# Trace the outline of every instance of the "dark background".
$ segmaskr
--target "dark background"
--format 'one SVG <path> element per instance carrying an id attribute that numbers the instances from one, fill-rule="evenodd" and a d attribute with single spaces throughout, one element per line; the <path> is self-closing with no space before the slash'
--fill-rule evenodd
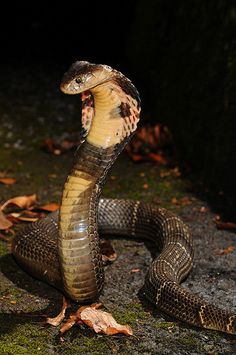
<path id="1" fill-rule="evenodd" d="M 140 91 L 143 103 L 143 122 L 155 123 L 162 122 L 172 130 L 180 159 L 188 164 L 195 175 L 196 186 L 200 182 L 210 191 L 206 197 L 228 214 L 234 215 L 236 196 L 235 170 L 236 162 L 236 7 L 235 1 L 205 0 L 180 1 L 150 0 L 139 1 L 99 2 L 93 3 L 84 1 L 56 3 L 53 7 L 37 1 L 28 4 L 20 3 L 9 3 L 5 9 L 1 9 L 0 33 L 1 57 L 1 71 L 17 68 L 33 67 L 37 70 L 45 70 L 45 75 L 58 69 L 62 74 L 74 60 L 87 60 L 93 62 L 108 64 L 122 71 L 133 80 Z"/>

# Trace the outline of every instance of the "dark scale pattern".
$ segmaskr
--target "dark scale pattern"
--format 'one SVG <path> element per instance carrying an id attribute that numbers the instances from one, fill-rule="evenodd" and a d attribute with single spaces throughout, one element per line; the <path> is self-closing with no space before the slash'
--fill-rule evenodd
<path id="1" fill-rule="evenodd" d="M 153 240 L 161 254 L 152 262 L 147 275 L 144 288 L 145 296 L 160 309 L 168 314 L 188 323 L 198 326 L 219 330 L 236 334 L 236 325 L 235 316 L 212 305 L 205 304 L 203 300 L 182 288 L 179 284 L 191 268 L 193 255 L 191 238 L 187 228 L 180 219 L 164 209 L 159 209 L 151 205 L 135 201 L 100 199 L 98 213 L 98 228 L 101 235 L 117 235 Z M 53 213 L 48 217 L 33 224 L 23 229 L 21 233 L 16 236 L 12 247 L 13 253 L 20 265 L 34 276 L 49 283 L 53 286 L 62 290 L 61 278 L 57 248 L 58 238 L 58 213 Z M 182 256 L 174 263 L 173 255 L 177 252 Z M 97 258 L 97 245 L 95 245 L 92 252 Z M 45 269 L 53 264 L 53 268 L 48 268 L 49 273 L 45 273 Z M 99 263 L 96 268 L 98 272 L 101 266 Z M 172 227 L 176 228 L 169 234 Z M 165 260 L 167 264 L 161 261 Z M 172 265 L 172 269 L 168 264 Z"/>
<path id="2" fill-rule="evenodd" d="M 136 88 L 129 79 L 125 77 L 125 76 L 118 72 L 114 80 L 118 85 L 126 94 L 131 96 L 137 103 L 137 109 L 139 109 L 141 104 L 141 102 L 139 94 Z"/>
<path id="3" fill-rule="evenodd" d="M 120 111 L 120 115 L 122 118 L 129 117 L 131 114 L 130 109 L 130 105 L 126 103 L 122 102 L 120 106 L 119 107 Z"/>
<path id="4" fill-rule="evenodd" d="M 17 260 L 26 272 L 30 272 L 30 274 L 52 285 L 57 288 L 62 289 L 62 283 L 61 279 L 57 245 L 58 239 L 58 212 L 56 212 L 43 219 L 22 228 L 21 232 L 14 238 L 12 246 L 12 251 Z"/>

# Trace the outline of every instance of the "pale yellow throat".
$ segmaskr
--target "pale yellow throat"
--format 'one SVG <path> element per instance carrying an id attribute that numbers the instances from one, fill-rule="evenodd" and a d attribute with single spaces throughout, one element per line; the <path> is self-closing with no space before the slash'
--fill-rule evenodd
<path id="1" fill-rule="evenodd" d="M 97 147 L 105 149 L 110 147 L 121 142 L 122 138 L 123 124 L 123 120 L 119 113 L 119 107 L 121 103 L 121 99 L 117 93 L 113 88 L 111 84 L 109 87 L 107 83 L 99 86 L 91 90 L 94 97 L 95 107 L 95 111 L 91 126 L 87 137 L 87 141 L 91 144 Z"/>

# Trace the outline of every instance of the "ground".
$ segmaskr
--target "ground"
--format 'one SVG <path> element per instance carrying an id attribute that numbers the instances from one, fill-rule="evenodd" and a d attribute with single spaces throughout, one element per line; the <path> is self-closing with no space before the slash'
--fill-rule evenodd
<path id="1" fill-rule="evenodd" d="M 113 264 L 106 266 L 106 277 L 104 289 L 100 299 L 104 306 L 121 323 L 130 325 L 134 333 L 133 337 L 119 335 L 113 336 L 97 335 L 86 327 L 75 327 L 65 335 L 65 341 L 61 343 L 58 337 L 58 329 L 44 325 L 45 317 L 55 315 L 60 308 L 62 296 L 58 291 L 32 278 L 21 270 L 12 258 L 6 242 L 0 240 L 0 314 L 0 354 L 84 354 L 232 354 L 236 353 L 236 344 L 235 337 L 221 333 L 191 327 L 161 313 L 142 298 L 140 293 L 148 266 L 151 260 L 150 251 L 154 247 L 150 244 L 124 239 L 113 239 L 112 243 L 119 257 Z M 47 153 L 42 147 L 42 141 L 49 137 L 60 140 L 67 138 L 76 139 L 80 125 L 79 112 L 80 108 L 79 97 L 67 97 L 59 92 L 58 85 L 62 73 L 55 71 L 45 74 L 45 68 L 38 68 L 32 73 L 32 69 L 24 70 L 5 71 L 0 86 L 0 135 L 1 139 L 0 172 L 6 176 L 16 178 L 16 183 L 10 186 L 0 185 L 1 203 L 11 197 L 28 194 L 36 193 L 40 204 L 51 202 L 60 202 L 63 183 L 73 160 L 73 151 L 58 156 Z M 205 201 L 196 196 L 192 191 L 193 182 L 182 176 L 175 176 L 171 170 L 152 163 L 134 164 L 123 152 L 111 172 L 103 192 L 103 196 L 110 197 L 141 199 L 171 209 L 183 219 L 191 228 L 195 246 L 194 267 L 183 286 L 208 301 L 230 310 L 236 308 L 236 250 L 225 254 L 221 251 L 236 245 L 235 236 L 232 232 L 218 230 L 213 220 L 216 214 Z"/>

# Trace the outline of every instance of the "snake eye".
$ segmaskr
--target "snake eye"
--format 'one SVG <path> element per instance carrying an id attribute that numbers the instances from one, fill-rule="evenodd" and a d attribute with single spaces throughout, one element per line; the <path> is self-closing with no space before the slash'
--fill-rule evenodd
<path id="1" fill-rule="evenodd" d="M 80 77 L 79 77 L 75 79 L 75 81 L 78 85 L 79 84 L 83 83 L 83 79 Z"/>

